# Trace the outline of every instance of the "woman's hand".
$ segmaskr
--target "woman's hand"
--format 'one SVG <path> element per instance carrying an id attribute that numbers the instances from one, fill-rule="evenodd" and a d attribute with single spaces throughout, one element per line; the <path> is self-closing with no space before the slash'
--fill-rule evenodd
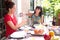
<path id="1" fill-rule="evenodd" d="M 32 17 L 33 14 L 31 13 L 26 14 L 27 16 Z"/>

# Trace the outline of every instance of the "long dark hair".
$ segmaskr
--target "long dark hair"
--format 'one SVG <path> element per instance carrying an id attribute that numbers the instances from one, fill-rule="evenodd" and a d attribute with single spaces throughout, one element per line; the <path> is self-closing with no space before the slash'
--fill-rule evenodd
<path id="1" fill-rule="evenodd" d="M 14 4 L 15 6 L 14 2 L 9 1 L 5 1 L 5 11 L 4 15 L 8 13 L 9 11 L 9 7 L 10 9 L 13 8 Z"/>
<path id="2" fill-rule="evenodd" d="M 36 13 L 36 9 L 40 9 L 41 11 L 40 13 L 39 11 L 39 16 L 41 17 L 43 13 L 42 14 L 42 7 L 40 6 L 36 6 L 36 7 L 34 11 L 34 15 Z"/>

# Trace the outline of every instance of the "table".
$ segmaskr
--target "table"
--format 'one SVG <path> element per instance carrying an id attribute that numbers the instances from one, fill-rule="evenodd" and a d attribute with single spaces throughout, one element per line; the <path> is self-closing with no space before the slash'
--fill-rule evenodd
<path id="1" fill-rule="evenodd" d="M 33 35 L 29 33 L 27 33 L 27 36 L 23 38 L 10 38 L 10 37 L 7 39 L 5 40 L 44 40 L 44 39 L 43 35 L 37 36 L 39 35 Z M 18 33 L 20 32 L 18 31 L 17 31 Z M 31 31 L 30 30 L 30 32 L 31 32 Z"/>
<path id="2" fill-rule="evenodd" d="M 5 40 L 44 40 L 44 37 L 42 36 L 34 36 L 30 34 L 27 34 L 27 36 L 23 38 L 9 38 Z M 19 30 L 16 32 L 21 31 L 25 31 L 23 30 Z M 30 30 L 28 31 L 32 31 L 34 30 Z"/>

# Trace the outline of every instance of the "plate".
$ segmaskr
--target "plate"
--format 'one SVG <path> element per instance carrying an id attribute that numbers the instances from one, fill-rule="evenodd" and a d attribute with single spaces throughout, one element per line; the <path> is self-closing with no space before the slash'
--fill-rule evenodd
<path id="1" fill-rule="evenodd" d="M 9 36 L 12 38 L 22 38 L 26 36 L 27 34 L 23 31 L 18 31 L 13 33 Z"/>

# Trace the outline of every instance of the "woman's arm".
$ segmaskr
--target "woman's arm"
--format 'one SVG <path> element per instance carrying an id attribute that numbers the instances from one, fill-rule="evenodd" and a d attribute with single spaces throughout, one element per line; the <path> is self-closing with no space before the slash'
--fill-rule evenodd
<path id="1" fill-rule="evenodd" d="M 42 25 L 44 21 L 44 15 L 42 15 L 41 20 Z"/>
<path id="2" fill-rule="evenodd" d="M 7 24 L 14 30 L 16 30 L 25 24 L 26 24 L 26 20 L 24 20 L 19 24 L 14 25 L 12 22 L 13 21 L 8 21 Z"/>

